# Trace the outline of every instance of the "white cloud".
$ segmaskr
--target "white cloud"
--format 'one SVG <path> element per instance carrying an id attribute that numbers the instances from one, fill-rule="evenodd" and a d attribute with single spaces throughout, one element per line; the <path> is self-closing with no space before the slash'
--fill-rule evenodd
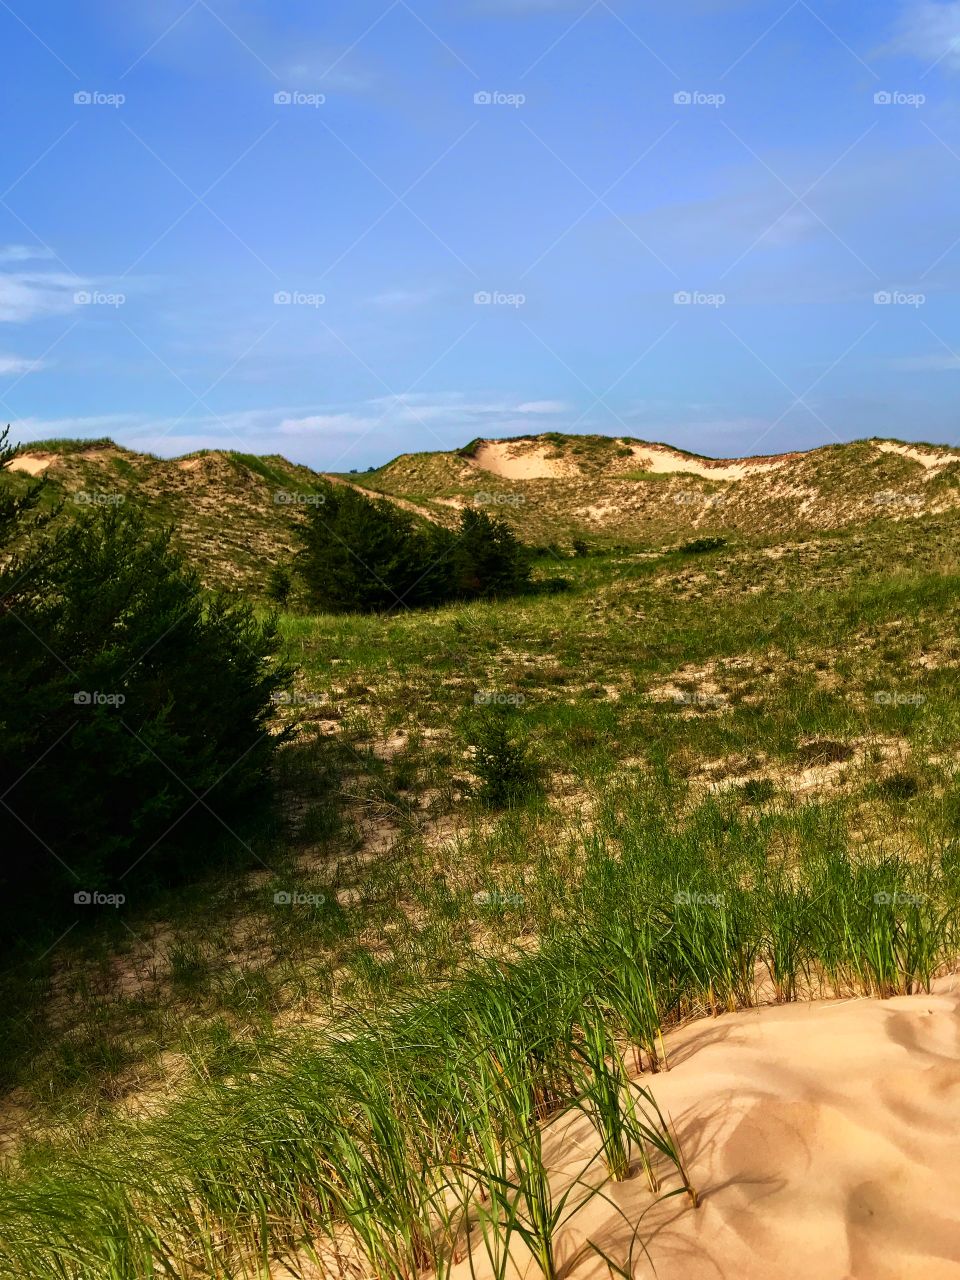
<path id="1" fill-rule="evenodd" d="M 377 78 L 370 68 L 359 64 L 351 49 L 322 48 L 311 51 L 305 55 L 301 47 L 292 58 L 285 58 L 282 52 L 273 60 L 272 65 L 277 66 L 280 79 L 305 91 L 314 90 L 338 93 L 364 93 L 373 88 Z"/>
<path id="2" fill-rule="evenodd" d="M 952 69 L 960 70 L 960 0 L 913 0 L 905 8 L 901 16 L 898 33 L 892 43 L 887 46 L 887 51 L 901 53 L 916 57 L 929 64 L 938 62 Z"/>
<path id="3" fill-rule="evenodd" d="M 22 271 L 0 274 L 0 322 L 22 323 L 46 316 L 69 312 L 75 306 L 74 297 L 75 292 L 89 286 L 89 282 L 67 273 L 53 272 Z"/>
<path id="4" fill-rule="evenodd" d="M 32 372 L 44 367 L 42 361 L 25 358 L 14 355 L 0 355 L 0 376 L 5 376 Z"/>
<path id="5" fill-rule="evenodd" d="M 470 397 L 460 392 L 440 392 L 435 393 L 412 393 L 378 398 L 370 403 L 382 407 L 386 419 L 399 424 L 438 422 L 451 427 L 459 425 L 489 429 L 491 419 L 511 420 L 519 416 L 567 412 L 568 406 L 557 400 L 536 400 L 524 401 L 499 397 L 489 399 Z"/>
<path id="6" fill-rule="evenodd" d="M 42 246 L 29 246 L 17 244 L 11 244 L 4 246 L 0 246 L 0 263 L 23 262 L 39 260 L 48 260 L 54 257 L 53 251 Z"/>
<path id="7" fill-rule="evenodd" d="M 347 412 L 309 415 L 301 418 L 284 418 L 276 428 L 279 433 L 289 435 L 298 435 L 314 433 L 363 432 L 377 426 L 379 420 L 374 417 L 367 417 Z"/>
<path id="8" fill-rule="evenodd" d="M 521 403 L 516 406 L 516 412 L 526 414 L 556 414 L 570 411 L 570 407 L 563 402 L 552 400 L 540 400 Z"/>

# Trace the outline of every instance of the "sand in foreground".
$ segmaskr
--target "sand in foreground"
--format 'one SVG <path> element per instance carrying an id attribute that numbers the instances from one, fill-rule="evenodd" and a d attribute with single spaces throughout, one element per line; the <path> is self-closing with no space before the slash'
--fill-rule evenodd
<path id="1" fill-rule="evenodd" d="M 642 1176 L 602 1189 L 634 1225 L 645 1214 L 639 1233 L 650 1251 L 650 1262 L 635 1248 L 632 1274 L 679 1280 L 960 1280 L 960 1207 L 956 1192 L 960 1170 L 960 985 L 953 979 L 940 982 L 932 995 L 768 1007 L 690 1024 L 668 1036 L 671 1072 L 643 1079 L 675 1122 L 703 1204 L 695 1211 L 682 1196 L 655 1205 Z M 588 1239 L 623 1266 L 634 1227 L 599 1197 L 586 1205 L 561 1234 L 557 1258 L 577 1280 L 610 1276 L 606 1265 L 592 1252 L 573 1260 Z M 545 1148 L 559 1187 L 596 1152 L 591 1126 L 579 1118 L 554 1125 Z M 481 1245 L 472 1258 L 478 1280 L 490 1274 Z M 471 1269 L 467 1261 L 454 1268 L 454 1280 L 466 1280 Z M 518 1253 L 518 1271 L 533 1275 Z"/>

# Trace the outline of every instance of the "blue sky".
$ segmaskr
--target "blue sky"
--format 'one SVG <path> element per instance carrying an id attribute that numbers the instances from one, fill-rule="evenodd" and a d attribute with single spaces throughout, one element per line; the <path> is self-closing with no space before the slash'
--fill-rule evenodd
<path id="1" fill-rule="evenodd" d="M 301 0 L 51 0 L 42 7 L 3 0 L 0 13 L 5 72 L 0 87 L 6 130 L 0 173 L 0 410 L 18 438 L 110 435 L 128 446 L 173 455 L 208 446 L 278 453 L 328 469 L 366 468 L 405 450 L 452 448 L 474 438 L 570 429 L 661 440 L 720 457 L 801 448 L 872 435 L 957 442 L 960 377 L 960 0 L 776 0 L 357 0 L 337 8 Z"/>

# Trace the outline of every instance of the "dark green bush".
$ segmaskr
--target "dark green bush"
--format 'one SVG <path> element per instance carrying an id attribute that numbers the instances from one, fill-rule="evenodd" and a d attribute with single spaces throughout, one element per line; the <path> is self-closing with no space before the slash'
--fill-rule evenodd
<path id="1" fill-rule="evenodd" d="M 264 792 L 276 737 L 268 731 L 272 694 L 289 682 L 289 673 L 274 658 L 277 640 L 273 623 L 258 623 L 249 607 L 220 596 L 205 601 L 198 580 L 170 545 L 169 533 L 148 531 L 139 511 L 117 506 L 97 509 L 23 543 L 31 504 L 12 498 L 0 470 L 0 551 L 19 535 L 20 549 L 0 572 L 0 886 L 2 906 L 12 916 L 25 901 L 36 915 L 47 905 L 67 904 L 79 891 L 125 891 L 147 880 L 167 885 L 193 869 L 209 844 L 237 828 L 245 805 Z"/>
<path id="2" fill-rule="evenodd" d="M 691 541 L 682 545 L 679 549 L 682 554 L 699 554 L 715 551 L 726 545 L 726 539 L 719 537 L 703 537 Z"/>
<path id="3" fill-rule="evenodd" d="M 271 567 L 268 579 L 267 594 L 270 599 L 282 608 L 288 604 L 293 584 L 293 578 L 291 570 L 285 564 L 277 564 Z"/>
<path id="4" fill-rule="evenodd" d="M 530 588 L 530 554 L 505 523 L 474 507 L 463 510 L 459 529 L 453 532 L 417 519 L 385 499 L 373 499 L 349 487 L 328 485 L 297 532 L 303 544 L 296 563 L 313 607 L 330 612 L 376 612 L 436 605 L 452 601 L 507 595 Z"/>

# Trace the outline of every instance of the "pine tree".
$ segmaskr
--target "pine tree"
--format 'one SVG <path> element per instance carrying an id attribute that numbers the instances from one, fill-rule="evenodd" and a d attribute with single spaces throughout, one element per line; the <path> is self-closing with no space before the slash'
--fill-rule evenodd
<path id="1" fill-rule="evenodd" d="M 453 557 L 454 571 L 454 589 L 457 595 L 467 598 L 479 596 L 488 597 L 511 594 L 527 589 L 530 578 L 530 553 L 505 522 L 493 518 L 485 511 L 467 507 L 461 514 L 461 522 Z"/>
<path id="2" fill-rule="evenodd" d="M 272 623 L 258 623 L 249 607 L 220 596 L 205 604 L 199 581 L 172 548 L 169 532 L 150 532 L 140 511 L 114 507 L 89 512 L 11 551 L 12 536 L 22 531 L 32 506 L 12 497 L 9 476 L 0 473 L 0 524 L 7 560 L 0 573 L 0 796 L 0 901 L 13 910 L 29 896 L 34 912 L 43 912 L 45 898 L 64 906 L 75 889 L 109 889 L 134 864 L 137 874 L 125 886 L 151 880 L 167 883 L 190 872 L 213 834 L 236 829 L 241 805 L 264 791 L 276 737 L 269 730 L 273 693 L 289 682 L 289 672 L 276 660 L 277 636 Z"/>
<path id="3" fill-rule="evenodd" d="M 453 549 L 453 537 L 444 530 L 420 526 L 411 516 L 384 499 L 370 499 L 347 486 L 326 486 L 323 503 L 313 506 L 307 522 L 299 530 L 303 545 L 297 562 L 313 607 L 332 612 L 369 612 L 416 607 L 437 602 L 448 594 L 446 562 Z"/>

